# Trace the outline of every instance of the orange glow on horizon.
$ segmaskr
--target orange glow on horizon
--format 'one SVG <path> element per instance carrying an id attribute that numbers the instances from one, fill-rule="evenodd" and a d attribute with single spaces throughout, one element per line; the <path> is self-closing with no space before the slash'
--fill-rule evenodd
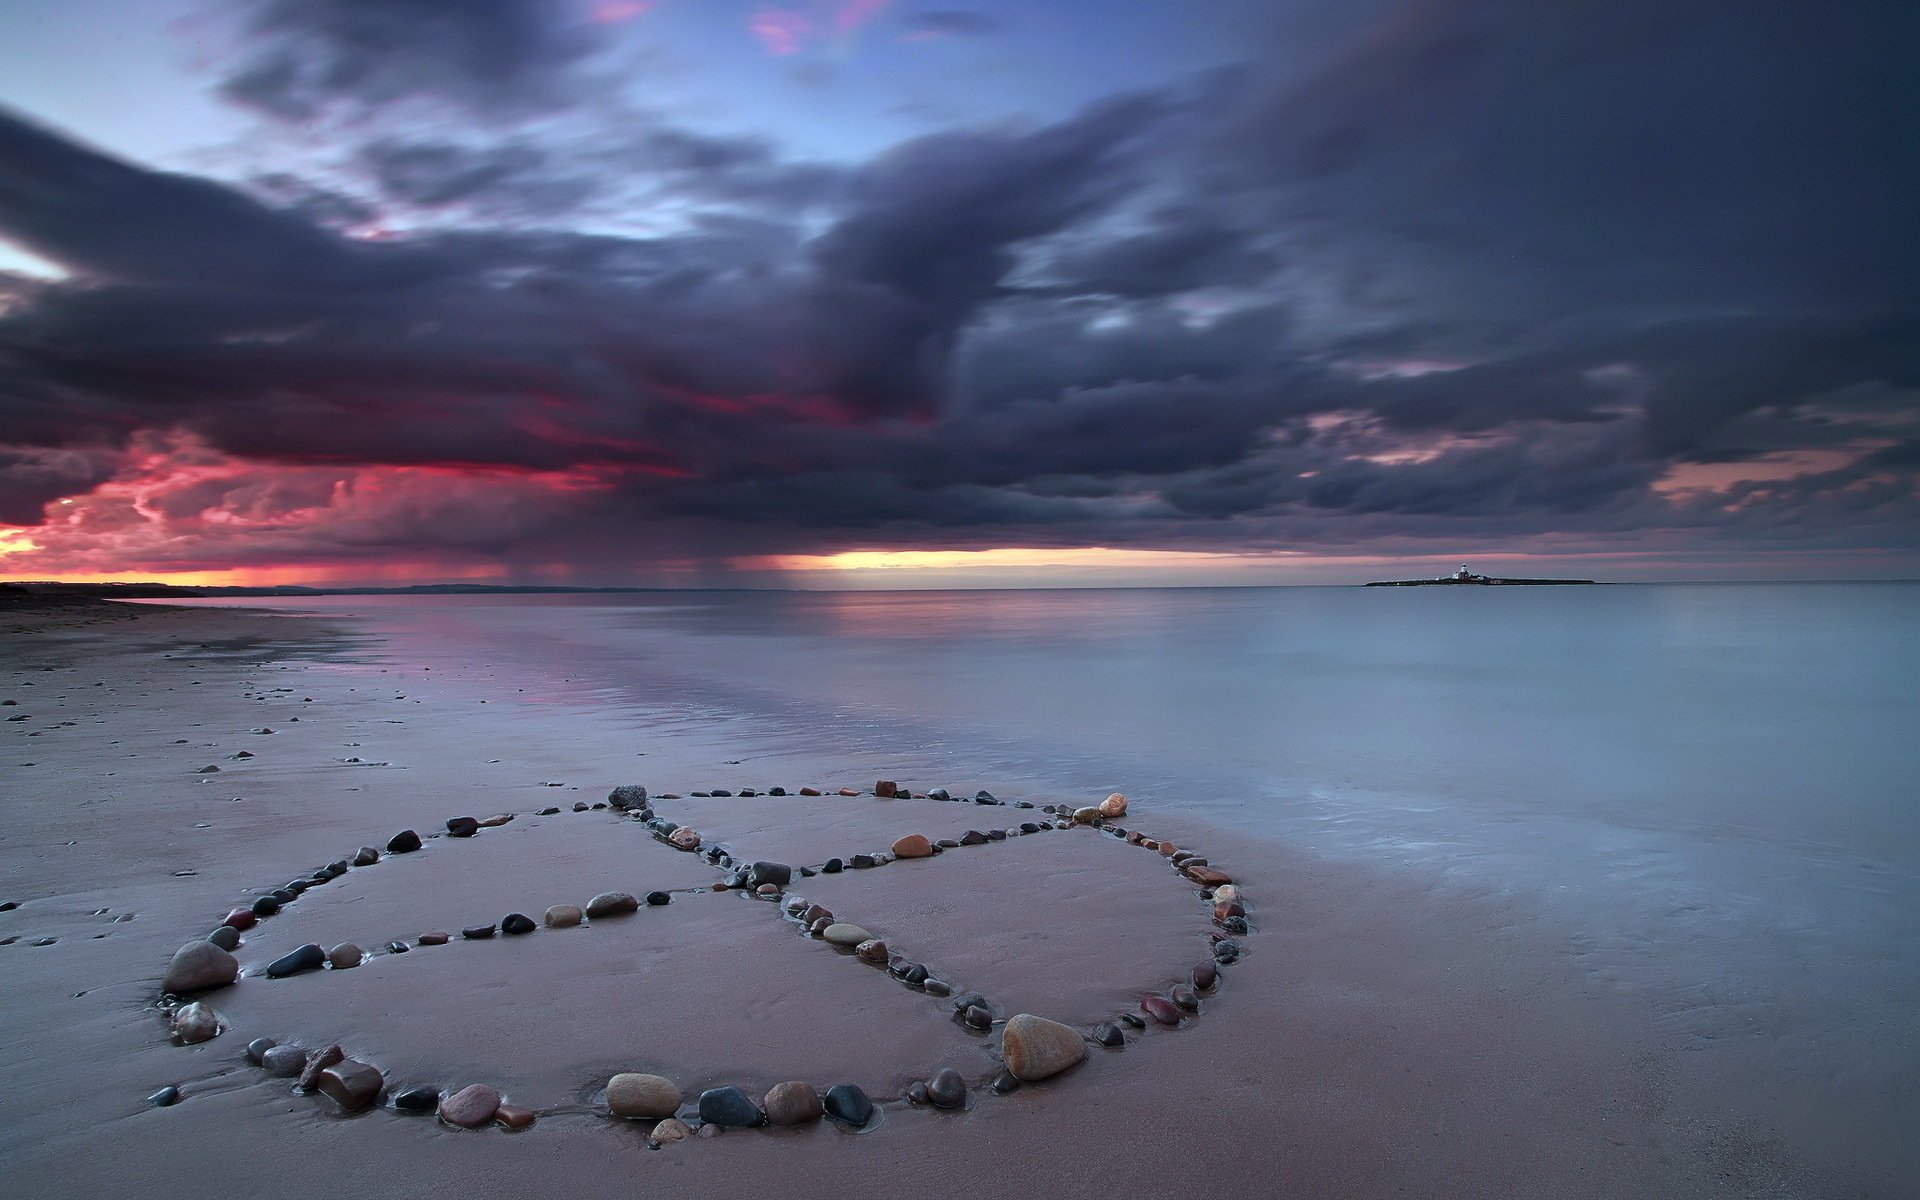
<path id="1" fill-rule="evenodd" d="M 1295 552 L 1232 552 L 1128 549 L 1101 547 L 1032 548 L 1004 547 L 976 550 L 857 550 L 826 554 L 775 555 L 736 561 L 737 567 L 786 571 L 817 570 L 848 571 L 977 568 L 1129 568 L 1210 565 L 1262 565 L 1314 559 Z"/>

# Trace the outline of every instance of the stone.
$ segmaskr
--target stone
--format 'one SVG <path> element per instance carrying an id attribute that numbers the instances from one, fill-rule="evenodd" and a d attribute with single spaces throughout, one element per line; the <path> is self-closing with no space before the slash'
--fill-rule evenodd
<path id="1" fill-rule="evenodd" d="M 1230 940 L 1222 940 L 1214 945 L 1213 952 L 1216 962 L 1224 964 L 1231 963 L 1237 960 L 1240 954 L 1240 948 L 1237 943 Z"/>
<path id="2" fill-rule="evenodd" d="M 217 1013 L 204 1003 L 194 1002 L 177 1009 L 172 1016 L 173 1032 L 182 1044 L 195 1044 L 210 1040 L 220 1034 L 220 1020 Z"/>
<path id="3" fill-rule="evenodd" d="M 995 805 L 1000 803 L 997 799 L 991 792 L 984 790 L 978 790 L 974 798 L 975 804 L 990 805 Z"/>
<path id="4" fill-rule="evenodd" d="M 410 1113 L 422 1113 L 432 1111 L 437 1107 L 440 1099 L 438 1090 L 432 1087 L 421 1086 L 405 1090 L 393 1096 L 393 1105 L 397 1110 Z"/>
<path id="5" fill-rule="evenodd" d="M 636 912 L 639 906 L 638 900 L 630 894 L 622 892 L 609 892 L 597 895 L 590 900 L 585 908 L 585 915 L 590 919 L 594 919 Z"/>
<path id="6" fill-rule="evenodd" d="M 277 901 L 283 906 L 295 901 L 301 893 L 287 888 L 281 888 L 271 893 L 272 898 Z"/>
<path id="7" fill-rule="evenodd" d="M 239 963 L 227 949 L 205 940 L 182 945 L 172 957 L 162 983 L 162 991 L 178 994 L 209 990 L 232 984 L 238 976 Z"/>
<path id="8" fill-rule="evenodd" d="M 490 923 L 483 925 L 463 928 L 461 934 L 464 939 L 473 940 L 491 939 L 496 934 L 496 925 Z"/>
<path id="9" fill-rule="evenodd" d="M 534 932 L 538 926 L 530 917 L 520 913 L 512 913 L 504 917 L 500 923 L 502 932 L 509 935 L 522 935 Z"/>
<path id="10" fill-rule="evenodd" d="M 872 935 L 861 927 L 848 923 L 835 923 L 828 926 L 822 933 L 823 939 L 831 944 L 852 948 L 872 939 Z"/>
<path id="11" fill-rule="evenodd" d="M 878 865 L 878 860 L 875 856 L 868 854 L 856 854 L 851 857 L 849 865 L 855 869 L 868 869 Z"/>
<path id="12" fill-rule="evenodd" d="M 355 944 L 349 942 L 336 945 L 326 952 L 328 963 L 335 969 L 348 969 L 358 966 L 363 960 L 363 951 Z"/>
<path id="13" fill-rule="evenodd" d="M 683 1140 L 692 1135 L 692 1130 L 683 1122 L 672 1116 L 656 1123 L 649 1134 L 649 1140 L 656 1145 L 667 1145 Z"/>
<path id="14" fill-rule="evenodd" d="M 877 939 L 869 939 L 858 944 L 855 948 L 855 955 L 865 961 L 878 964 L 886 964 L 888 957 L 888 949 L 884 941 Z"/>
<path id="15" fill-rule="evenodd" d="M 688 827 L 682 826 L 675 829 L 667 838 L 668 843 L 678 849 L 689 851 L 697 849 L 701 840 L 698 832 Z"/>
<path id="16" fill-rule="evenodd" d="M 822 865 L 820 869 L 823 874 L 833 874 L 840 873 L 844 867 L 843 861 L 837 857 L 829 859 Z"/>
<path id="17" fill-rule="evenodd" d="M 1178 985 L 1171 989 L 1169 997 L 1174 1005 L 1185 1012 L 1194 1013 L 1199 1011 L 1200 1005 L 1199 997 L 1192 987 L 1185 985 Z"/>
<path id="18" fill-rule="evenodd" d="M 1115 819 L 1126 815 L 1128 808 L 1128 801 L 1126 796 L 1117 792 L 1109 795 L 1098 806 L 1098 810 L 1101 816 L 1108 819 Z"/>
<path id="19" fill-rule="evenodd" d="M 1088 806 L 1074 810 L 1071 815 L 1071 819 L 1075 824 L 1090 825 L 1095 823 L 1102 817 L 1097 807 Z"/>
<path id="20" fill-rule="evenodd" d="M 1218 985 L 1219 973 L 1217 965 L 1211 962 L 1204 962 L 1196 965 L 1192 970 L 1191 977 L 1193 986 L 1198 990 L 1204 992 L 1213 990 Z"/>
<path id="21" fill-rule="evenodd" d="M 1112 1048 L 1124 1045 L 1124 1035 L 1114 1023 L 1102 1023 L 1096 1027 L 1092 1035 L 1095 1042 L 1104 1047 Z"/>
<path id="22" fill-rule="evenodd" d="M 257 917 L 268 917 L 278 913 L 282 906 L 282 902 L 272 895 L 258 897 L 250 906 L 253 914 Z"/>
<path id="23" fill-rule="evenodd" d="M 463 816 L 450 819 L 445 823 L 450 836 L 461 838 L 471 837 L 475 835 L 480 827 L 480 822 L 476 819 L 469 816 Z"/>
<path id="24" fill-rule="evenodd" d="M 808 932 L 815 936 L 822 936 L 826 929 L 830 927 L 835 923 L 831 917 L 822 917 L 808 923 Z"/>
<path id="25" fill-rule="evenodd" d="M 536 1115 L 533 1110 L 524 1107 L 502 1103 L 496 1109 L 494 1118 L 497 1123 L 510 1130 L 519 1131 L 530 1127 L 535 1123 Z"/>
<path id="26" fill-rule="evenodd" d="M 1236 901 L 1215 904 L 1213 910 L 1214 919 L 1218 922 L 1224 922 L 1233 918 L 1244 918 L 1246 909 Z"/>
<path id="27" fill-rule="evenodd" d="M 1011 1071 L 1004 1070 L 996 1076 L 991 1085 L 993 1092 L 1003 1095 L 1019 1089 L 1021 1081 Z"/>
<path id="28" fill-rule="evenodd" d="M 228 913 L 222 923 L 235 929 L 240 932 L 244 932 L 253 928 L 259 920 L 249 908 L 236 908 Z"/>
<path id="29" fill-rule="evenodd" d="M 1225 903 L 1240 903 L 1244 905 L 1244 898 L 1236 884 L 1224 884 L 1215 888 L 1212 894 L 1212 899 L 1216 904 Z"/>
<path id="30" fill-rule="evenodd" d="M 624 785 L 614 788 L 608 795 L 607 802 L 610 807 L 617 810 L 647 807 L 649 797 L 646 787 L 638 785 Z"/>
<path id="31" fill-rule="evenodd" d="M 1034 834 L 1040 831 L 1040 824 L 1033 822 L 1022 822 L 1019 826 L 1019 831 L 1023 834 Z"/>
<path id="32" fill-rule="evenodd" d="M 908 1086 L 905 1096 L 909 1103 L 916 1106 L 924 1106 L 931 1103 L 928 1087 L 926 1083 L 921 1081 L 915 1081 Z"/>
<path id="33" fill-rule="evenodd" d="M 1225 872 L 1208 865 L 1191 865 L 1184 869 L 1184 874 L 1195 883 L 1210 887 L 1233 883 L 1232 877 Z"/>
<path id="34" fill-rule="evenodd" d="M 810 904 L 802 912 L 799 918 L 802 923 L 810 927 L 815 923 L 823 919 L 830 925 L 833 923 L 833 915 L 829 909 L 817 904 Z"/>
<path id="35" fill-rule="evenodd" d="M 1181 1019 L 1181 1012 L 1173 1003 L 1164 997 L 1156 995 L 1150 995 L 1143 998 L 1139 1008 L 1160 1024 L 1171 1026 L 1178 1025 Z"/>
<path id="36" fill-rule="evenodd" d="M 305 1064 L 306 1052 L 297 1046 L 289 1045 L 277 1045 L 264 1053 L 261 1060 L 261 1065 L 270 1075 L 287 1078 L 299 1075 Z"/>
<path id="37" fill-rule="evenodd" d="M 1226 933 L 1238 936 L 1247 934 L 1250 930 L 1248 923 L 1244 917 L 1234 916 L 1220 922 L 1222 928 Z"/>
<path id="38" fill-rule="evenodd" d="M 649 906 L 667 906 L 671 901 L 671 896 L 669 892 L 656 890 L 648 893 L 645 898 L 645 903 Z"/>
<path id="39" fill-rule="evenodd" d="M 276 1044 L 273 1039 L 263 1037 L 254 1039 L 248 1043 L 245 1052 L 247 1059 L 256 1066 L 263 1063 L 266 1052 L 274 1048 Z"/>
<path id="40" fill-rule="evenodd" d="M 774 786 L 769 789 L 767 795 L 774 797 L 783 797 L 788 794 L 786 789 L 781 786 Z"/>
<path id="41" fill-rule="evenodd" d="M 856 789 L 845 787 L 838 789 L 837 794 L 844 797 L 854 797 L 860 794 Z"/>
<path id="42" fill-rule="evenodd" d="M 501 1097 L 498 1091 L 486 1085 L 475 1083 L 439 1101 L 438 1112 L 440 1119 L 450 1124 L 465 1128 L 477 1128 L 490 1122 L 501 1104 Z"/>
<path id="43" fill-rule="evenodd" d="M 351 1059 L 345 1059 L 323 1069 L 318 1075 L 317 1090 L 335 1101 L 343 1111 L 352 1112 L 369 1107 L 376 1101 L 384 1086 L 383 1076 L 375 1067 Z"/>
<path id="44" fill-rule="evenodd" d="M 726 1086 L 706 1090 L 699 1096 L 698 1107 L 699 1118 L 704 1124 L 725 1127 L 755 1127 L 763 1122 L 764 1116 L 758 1105 L 738 1087 Z"/>
<path id="45" fill-rule="evenodd" d="M 899 859 L 913 859 L 930 857 L 935 850 L 928 838 L 919 834 L 909 834 L 898 839 L 891 845 L 891 852 Z"/>
<path id="46" fill-rule="evenodd" d="M 609 1078 L 605 1091 L 609 1111 L 616 1117 L 655 1120 L 676 1114 L 683 1098 L 681 1089 L 671 1081 L 659 1075 L 642 1073 L 621 1073 Z"/>
<path id="47" fill-rule="evenodd" d="M 894 798 L 898 793 L 898 787 L 894 781 L 886 780 L 879 780 L 874 786 L 874 795 L 881 798 Z"/>
<path id="48" fill-rule="evenodd" d="M 223 950 L 230 952 L 238 948 L 241 939 L 239 930 L 227 925 L 222 925 L 210 932 L 205 940 Z"/>
<path id="49" fill-rule="evenodd" d="M 157 1107 L 166 1107 L 177 1103 L 181 1098 L 181 1094 L 177 1086 L 169 1085 L 152 1094 L 145 1099 L 148 1104 Z"/>
<path id="50" fill-rule="evenodd" d="M 543 816 L 558 815 L 562 810 L 557 806 L 548 806 L 536 811 L 536 815 Z"/>
<path id="51" fill-rule="evenodd" d="M 514 815 L 509 813 L 494 815 L 478 821 L 478 826 L 482 828 L 494 828 L 503 826 L 514 820 Z"/>
<path id="52" fill-rule="evenodd" d="M 816 788 L 808 786 L 804 786 L 798 790 L 798 794 L 803 797 L 817 797 L 822 794 L 820 790 Z"/>
<path id="53" fill-rule="evenodd" d="M 546 910 L 544 917 L 545 924 L 550 928 L 569 928 L 579 925 L 583 915 L 582 908 L 574 905 L 555 905 Z"/>
<path id="54" fill-rule="evenodd" d="M 951 995 L 951 985 L 946 981 L 930 977 L 923 982 L 922 987 L 928 993 L 935 996 L 945 997 Z"/>
<path id="55" fill-rule="evenodd" d="M 1032 1082 L 1052 1077 L 1078 1064 L 1087 1057 L 1087 1047 L 1077 1031 L 1066 1025 L 1023 1012 L 1009 1019 L 1002 1033 L 1002 1053 L 1009 1072 L 1021 1081 Z"/>
<path id="56" fill-rule="evenodd" d="M 772 897 L 780 894 L 780 889 L 778 885 L 768 883 L 758 885 L 754 890 L 756 895 L 764 897 Z"/>
<path id="57" fill-rule="evenodd" d="M 956 1109 L 965 1106 L 967 1094 L 967 1085 L 958 1071 L 950 1066 L 939 1070 L 926 1084 L 927 1096 L 935 1106 L 946 1109 Z"/>
<path id="58" fill-rule="evenodd" d="M 435 946 L 446 945 L 450 940 L 450 934 L 436 931 L 421 934 L 418 939 L 421 946 Z"/>
<path id="59" fill-rule="evenodd" d="M 320 1074 L 328 1067 L 344 1060 L 346 1056 L 339 1044 L 333 1044 L 309 1053 L 299 1074 L 296 1086 L 303 1091 L 312 1091 L 317 1085 Z"/>
<path id="60" fill-rule="evenodd" d="M 926 794 L 928 798 L 937 801 L 951 801 L 953 798 L 949 790 L 943 787 L 937 787 L 929 790 Z"/>
<path id="61" fill-rule="evenodd" d="M 984 1031 L 991 1028 L 993 1018 L 990 1010 L 982 1005 L 977 1004 L 967 1007 L 961 1014 L 963 1022 L 969 1027 L 977 1030 Z"/>
<path id="62" fill-rule="evenodd" d="M 764 884 L 772 884 L 783 888 L 790 883 L 792 876 L 792 868 L 785 864 L 771 862 L 755 861 L 750 867 L 748 873 L 748 884 L 757 887 Z"/>
<path id="63" fill-rule="evenodd" d="M 1120 1021 L 1128 1026 L 1137 1030 L 1146 1028 L 1146 1020 L 1137 1013 L 1128 1012 L 1120 1015 Z"/>
<path id="64" fill-rule="evenodd" d="M 973 846 L 987 843 L 990 839 L 987 834 L 976 830 L 969 830 L 958 839 L 958 844 L 964 846 Z"/>
<path id="65" fill-rule="evenodd" d="M 827 1116 L 855 1128 L 863 1128 L 871 1119 L 875 1110 L 872 1102 L 858 1086 L 851 1084 L 839 1084 L 829 1088 L 824 1099 L 824 1108 Z"/>
<path id="66" fill-rule="evenodd" d="M 326 953 L 320 945 L 308 943 L 275 960 L 267 967 L 268 978 L 282 978 L 318 969 L 324 965 L 327 959 Z"/>
<path id="67" fill-rule="evenodd" d="M 379 851 L 372 847 L 361 847 L 356 853 L 352 860 L 351 865 L 357 867 L 364 867 L 373 865 L 379 861 L 380 855 Z"/>
<path id="68" fill-rule="evenodd" d="M 764 1100 L 764 1110 L 768 1123 L 777 1126 L 789 1126 L 807 1123 L 818 1119 L 824 1110 L 822 1102 L 812 1085 L 801 1081 L 790 1081 L 778 1084 L 768 1091 Z"/>

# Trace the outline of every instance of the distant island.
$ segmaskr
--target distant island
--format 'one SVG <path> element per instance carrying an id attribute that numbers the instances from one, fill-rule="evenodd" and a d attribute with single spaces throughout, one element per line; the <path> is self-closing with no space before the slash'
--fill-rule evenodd
<path id="1" fill-rule="evenodd" d="M 1459 586 L 1464 585 L 1487 586 L 1541 586 L 1564 585 L 1595 585 L 1597 581 L 1585 579 L 1502 578 L 1472 573 L 1463 563 L 1458 571 L 1451 575 L 1437 578 L 1370 582 L 1364 585 L 1368 587 Z"/>

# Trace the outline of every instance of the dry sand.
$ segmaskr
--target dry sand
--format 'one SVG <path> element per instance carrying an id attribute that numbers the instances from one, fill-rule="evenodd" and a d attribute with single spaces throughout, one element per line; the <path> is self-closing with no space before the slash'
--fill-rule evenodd
<path id="1" fill-rule="evenodd" d="M 1797 1164 L 1754 1122 L 1716 1116 L 1677 1081 L 1679 1066 L 1632 1001 L 1587 993 L 1562 946 L 1502 931 L 1518 921 L 1498 897 L 1438 899 L 1380 876 L 1136 808 L 1126 823 L 1203 851 L 1247 886 L 1257 930 L 1192 1028 L 1150 1031 L 1055 1080 L 948 1114 L 888 1103 L 875 1129 L 738 1132 L 650 1151 L 637 1130 L 593 1115 L 593 1093 L 614 1070 L 660 1070 L 684 1085 L 857 1082 L 879 1100 L 949 1063 L 977 1084 L 993 1074 L 992 1041 L 961 1030 L 932 999 L 797 933 L 769 903 L 699 889 L 719 874 L 612 813 L 569 811 L 628 781 L 664 791 L 716 786 L 736 774 L 705 747 L 650 732 L 616 709 L 552 711 L 518 693 L 347 668 L 359 646 L 327 623 L 239 611 L 94 604 L 0 612 L 1 715 L 0 791 L 0 929 L 6 1036 L 0 1039 L 0 1178 L 16 1197 L 181 1194 L 563 1196 L 651 1194 L 1608 1197 L 1898 1194 L 1890 1181 Z M 1205 956 L 1206 908 L 1157 856 L 1089 831 L 1048 833 L 877 869 L 795 881 L 793 887 L 1001 1003 L 1084 1025 L 1128 1006 Z M 154 1002 L 169 955 L 237 903 L 409 826 L 431 834 L 450 816 L 531 811 L 551 803 L 564 809 L 349 873 L 251 932 L 238 955 L 248 973 L 306 939 L 367 946 L 620 890 L 678 889 L 672 905 L 584 928 L 378 955 L 354 971 L 241 983 L 206 997 L 234 1027 L 197 1048 L 171 1045 Z M 942 837 L 1036 815 L 1003 808 L 830 797 L 659 802 L 659 810 L 753 856 L 798 863 L 884 846 L 904 831 Z M 381 1110 L 345 1119 L 244 1062 L 245 1041 L 260 1034 L 313 1045 L 335 1040 L 388 1073 L 390 1085 L 490 1083 L 543 1114 L 532 1130 L 466 1132 Z M 812 778 L 800 759 L 736 786 L 870 784 L 885 762 L 859 780 Z M 169 1083 L 185 1094 L 175 1107 L 148 1108 L 143 1097 Z"/>

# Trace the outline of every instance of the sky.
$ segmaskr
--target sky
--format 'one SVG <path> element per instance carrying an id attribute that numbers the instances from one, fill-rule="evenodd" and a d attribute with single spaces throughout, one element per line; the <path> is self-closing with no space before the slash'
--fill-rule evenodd
<path id="1" fill-rule="evenodd" d="M 995 586 L 1327 583 L 1475 570 L 1622 580 L 1920 577 L 1920 77 L 1903 51 L 1917 34 L 1905 0 L 1099 0 L 0 0 L 0 578 L 371 584 L 443 581 L 638 586 Z"/>

